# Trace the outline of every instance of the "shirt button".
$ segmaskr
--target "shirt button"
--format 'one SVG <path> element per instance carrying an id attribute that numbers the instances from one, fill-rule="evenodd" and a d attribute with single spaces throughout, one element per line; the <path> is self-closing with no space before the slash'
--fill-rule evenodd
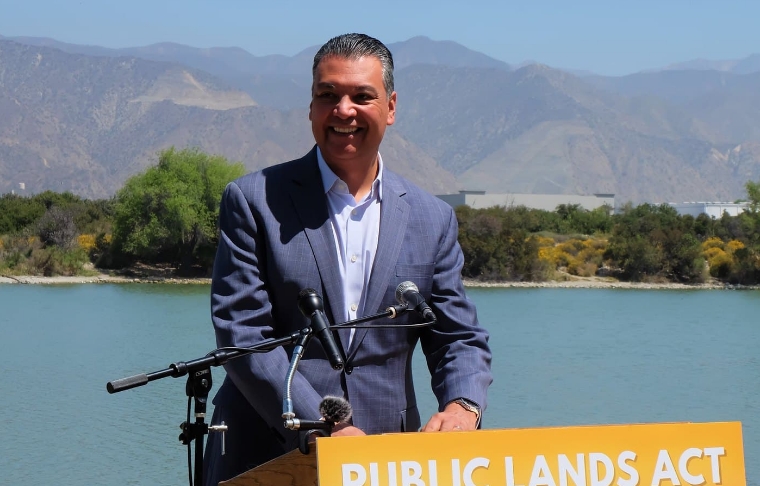
<path id="1" fill-rule="evenodd" d="M 357 257 L 356 255 L 352 255 L 350 259 L 352 263 L 357 261 Z"/>
<path id="2" fill-rule="evenodd" d="M 351 306 L 351 310 L 355 312 L 358 308 L 357 304 L 352 304 Z"/>
<path id="3" fill-rule="evenodd" d="M 357 210 L 355 209 L 354 208 L 351 212 L 352 215 L 356 215 L 357 214 Z"/>

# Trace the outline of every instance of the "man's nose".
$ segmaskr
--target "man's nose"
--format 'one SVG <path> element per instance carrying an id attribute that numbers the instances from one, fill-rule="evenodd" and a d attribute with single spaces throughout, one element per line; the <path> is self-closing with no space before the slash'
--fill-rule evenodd
<path id="1" fill-rule="evenodd" d="M 334 110 L 335 115 L 343 118 L 347 118 L 355 116 L 356 112 L 355 107 L 351 99 L 347 96 L 342 96 L 338 102 Z"/>

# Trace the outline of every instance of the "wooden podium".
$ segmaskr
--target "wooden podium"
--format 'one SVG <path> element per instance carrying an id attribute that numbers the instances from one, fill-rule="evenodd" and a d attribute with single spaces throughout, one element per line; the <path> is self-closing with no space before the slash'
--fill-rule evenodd
<path id="1" fill-rule="evenodd" d="M 297 449 L 292 451 L 226 481 L 221 482 L 219 486 L 317 486 L 316 444 L 310 443 L 310 453 L 306 456 Z"/>
<path id="2" fill-rule="evenodd" d="M 474 484 L 478 485 L 565 484 L 635 485 L 640 484 L 681 484 L 685 486 L 746 486 L 741 422 L 632 424 L 483 430 L 469 432 L 401 433 L 351 437 L 318 438 L 307 456 L 295 450 L 220 484 L 226 486 L 317 486 L 318 482 L 330 486 L 359 486 L 413 484 Z"/>

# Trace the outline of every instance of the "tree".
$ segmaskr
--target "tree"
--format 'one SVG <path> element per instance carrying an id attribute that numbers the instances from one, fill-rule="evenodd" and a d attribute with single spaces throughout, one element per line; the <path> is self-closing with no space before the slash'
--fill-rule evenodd
<path id="1" fill-rule="evenodd" d="M 46 206 L 40 201 L 12 194 L 5 194 L 0 197 L 0 235 L 16 233 L 38 220 L 46 212 Z"/>
<path id="2" fill-rule="evenodd" d="M 749 200 L 751 210 L 756 212 L 760 207 L 760 182 L 748 181 L 745 186 Z"/>
<path id="3" fill-rule="evenodd" d="M 77 234 L 77 230 L 72 213 L 68 209 L 64 209 L 58 206 L 51 206 L 39 220 L 37 224 L 37 233 L 41 242 L 47 246 L 56 246 L 62 249 L 70 249 Z"/>
<path id="4" fill-rule="evenodd" d="M 561 221 L 560 228 L 564 234 L 577 233 L 586 235 L 598 233 L 608 233 L 612 227 L 611 209 L 607 204 L 589 211 L 585 209 L 579 204 L 561 204 L 556 207 L 556 213 L 559 217 Z"/>
<path id="5" fill-rule="evenodd" d="M 246 172 L 241 163 L 230 164 L 224 157 L 205 154 L 196 149 L 176 150 L 172 147 L 159 153 L 159 164 L 129 179 L 116 196 L 114 211 L 114 247 L 117 251 L 147 261 L 179 264 L 184 271 L 196 263 L 208 265 L 217 242 L 217 226 L 219 200 L 226 184 Z"/>
<path id="6" fill-rule="evenodd" d="M 543 276 L 537 263 L 538 245 L 521 226 L 523 217 L 527 214 L 522 211 L 507 210 L 497 207 L 477 210 L 461 205 L 456 211 L 459 227 L 459 240 L 463 253 L 465 262 L 462 272 L 464 277 L 485 280 L 534 280 Z"/>
<path id="7" fill-rule="evenodd" d="M 679 216 L 675 209 L 665 204 L 659 205 L 643 204 L 636 207 L 626 207 L 621 215 L 617 215 L 616 220 L 605 256 L 615 266 L 621 269 L 624 277 L 633 280 L 640 280 L 657 275 L 680 281 L 699 282 L 704 276 L 704 261 L 701 257 L 701 250 L 699 242 L 693 234 L 694 218 Z"/>

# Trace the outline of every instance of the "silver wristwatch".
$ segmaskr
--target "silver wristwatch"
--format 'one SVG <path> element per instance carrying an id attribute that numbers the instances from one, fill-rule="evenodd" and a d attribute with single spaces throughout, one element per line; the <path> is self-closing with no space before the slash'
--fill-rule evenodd
<path id="1" fill-rule="evenodd" d="M 476 429 L 480 424 L 481 414 L 481 410 L 479 406 L 473 402 L 467 399 L 463 398 L 459 398 L 452 401 L 452 403 L 455 403 L 461 406 L 468 411 L 475 413 L 476 417 Z"/>

